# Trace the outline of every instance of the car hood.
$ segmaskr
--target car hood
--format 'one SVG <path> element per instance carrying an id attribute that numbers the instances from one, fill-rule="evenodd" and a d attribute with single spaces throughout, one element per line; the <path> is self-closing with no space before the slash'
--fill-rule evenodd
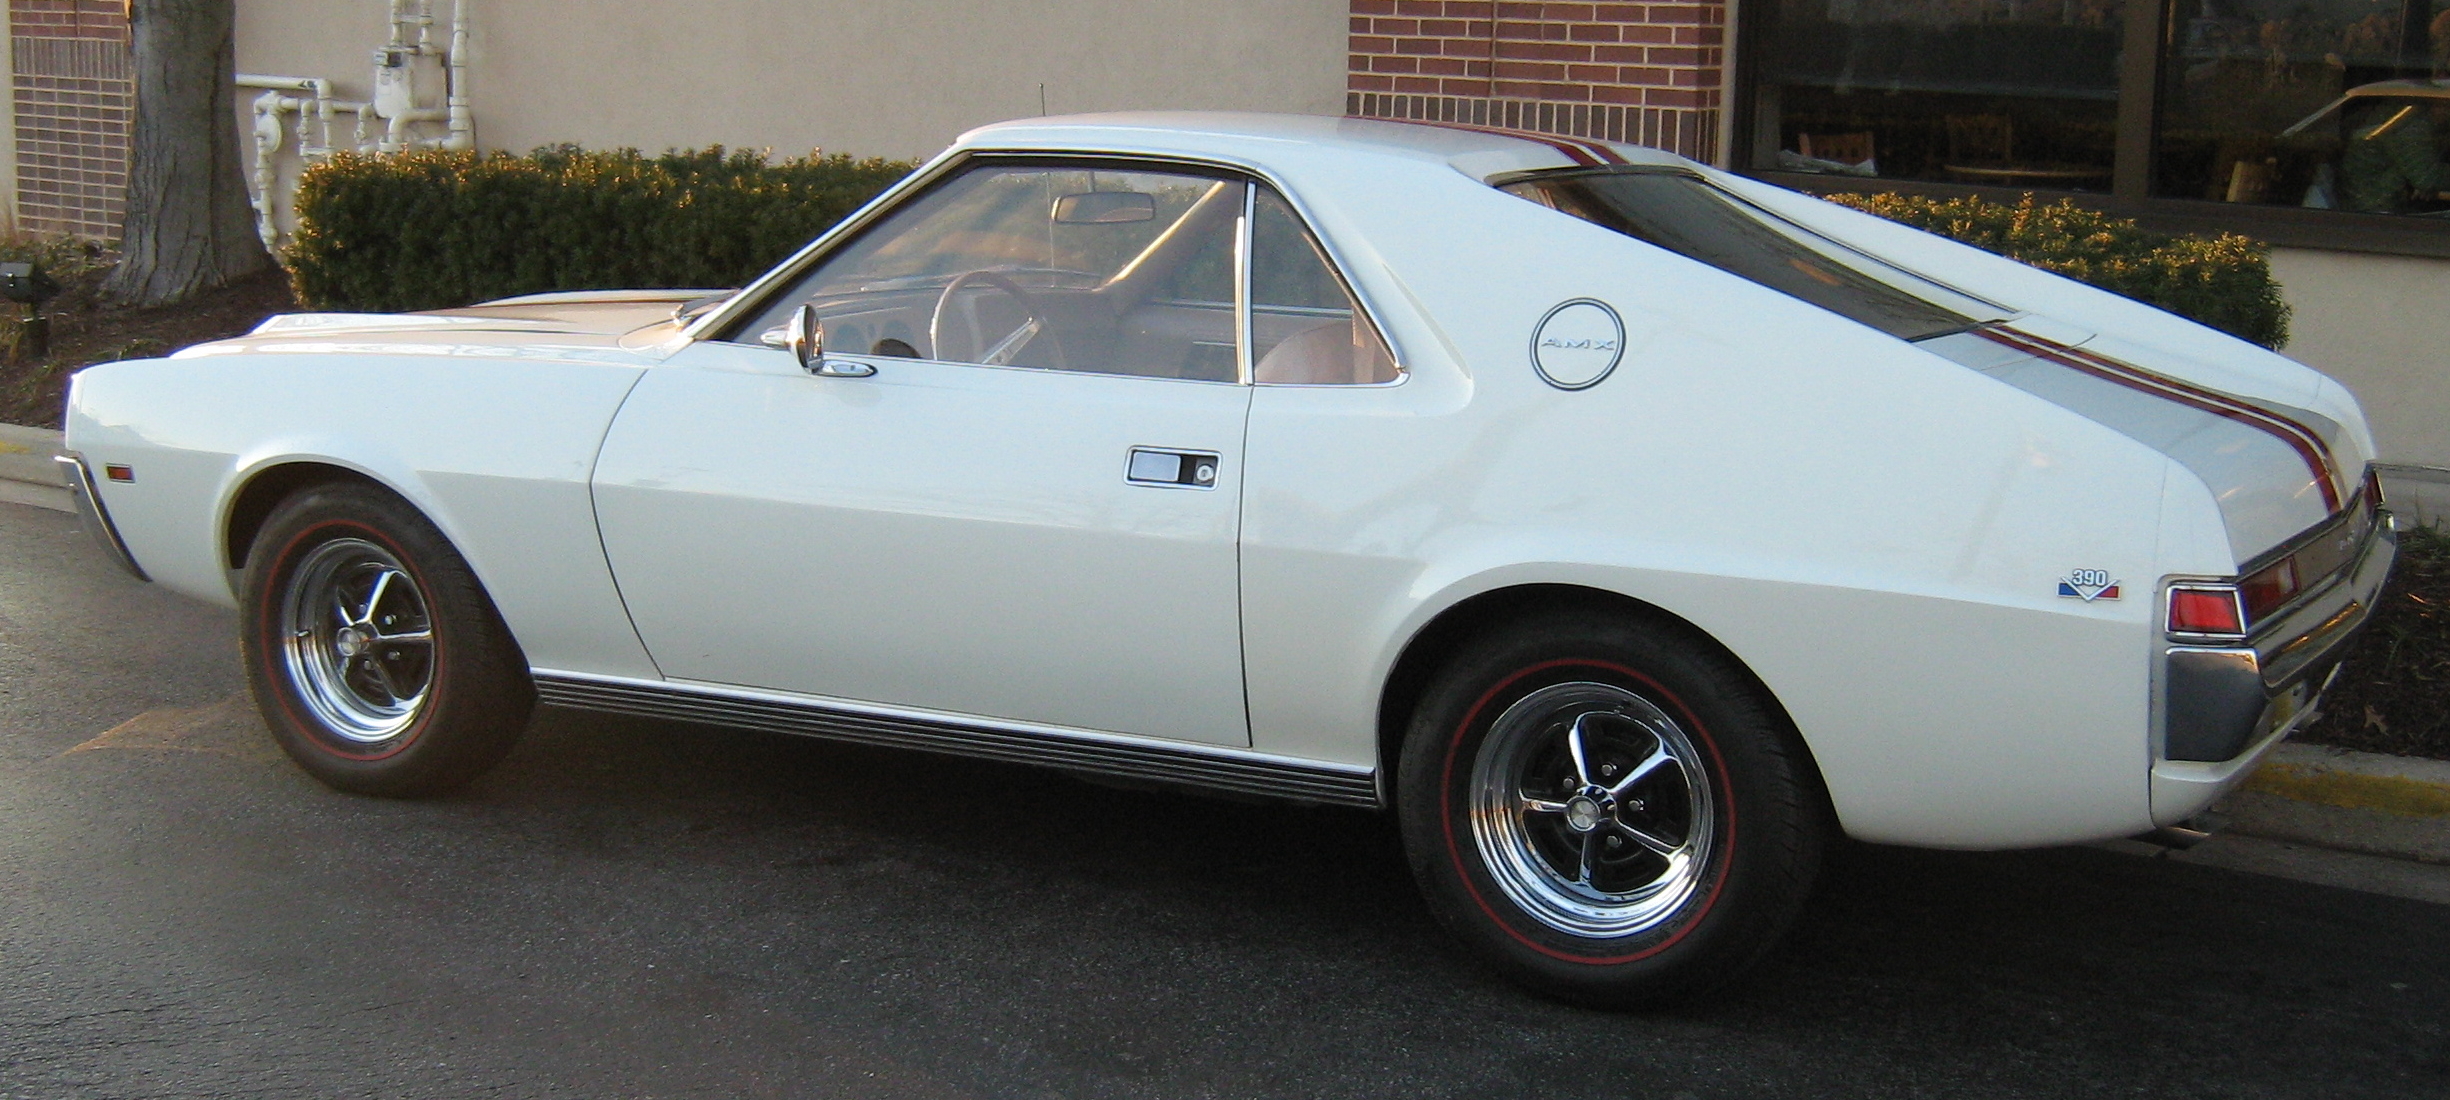
<path id="1" fill-rule="evenodd" d="M 523 296 L 457 308 L 394 314 L 320 312 L 276 315 L 244 337 L 207 346 L 219 351 L 235 347 L 269 350 L 278 345 L 369 339 L 392 343 L 432 343 L 458 346 L 481 342 L 537 343 L 539 338 L 561 345 L 627 345 L 621 337 L 647 329 L 673 326 L 676 306 L 726 294 L 730 291 L 673 289 L 560 293 Z"/>

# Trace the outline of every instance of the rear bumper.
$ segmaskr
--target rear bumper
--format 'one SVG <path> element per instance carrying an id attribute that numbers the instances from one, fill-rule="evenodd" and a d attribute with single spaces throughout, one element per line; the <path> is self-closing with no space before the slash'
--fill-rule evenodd
<path id="1" fill-rule="evenodd" d="M 84 527 L 97 544 L 124 569 L 139 580 L 150 581 L 149 577 L 136 562 L 109 516 L 88 468 L 79 454 L 70 453 L 56 456 L 65 484 L 75 501 Z"/>
<path id="2" fill-rule="evenodd" d="M 2371 615 L 2396 558 L 2396 536 L 2386 514 L 2366 534 L 2351 567 L 2271 621 L 2260 625 L 2243 644 L 2230 646 L 2172 644 L 2162 652 L 2155 693 L 2155 765 L 2152 772 L 2152 805 L 2155 822 L 2167 825 L 2196 815 L 2247 773 L 2269 749 L 2317 715 L 2320 696 L 2335 675 L 2349 643 Z"/>

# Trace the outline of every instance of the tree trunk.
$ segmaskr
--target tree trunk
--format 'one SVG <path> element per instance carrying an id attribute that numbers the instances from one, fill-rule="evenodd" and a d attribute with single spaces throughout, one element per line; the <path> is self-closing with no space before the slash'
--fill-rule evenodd
<path id="1" fill-rule="evenodd" d="M 135 109 L 121 258 L 101 289 L 108 299 L 132 305 L 166 305 L 263 269 L 271 263 L 258 235 L 241 165 L 235 102 L 235 0 L 132 0 L 129 7 L 134 49 Z"/>

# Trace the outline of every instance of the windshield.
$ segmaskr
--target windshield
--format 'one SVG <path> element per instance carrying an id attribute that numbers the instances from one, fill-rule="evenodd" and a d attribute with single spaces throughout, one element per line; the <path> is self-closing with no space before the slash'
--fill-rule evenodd
<path id="1" fill-rule="evenodd" d="M 1920 277 L 1797 225 L 1684 171 L 1618 170 L 1545 174 L 1501 185 L 1500 189 L 1768 287 L 1899 338 L 1914 341 L 1961 331 L 2012 312 Z"/>

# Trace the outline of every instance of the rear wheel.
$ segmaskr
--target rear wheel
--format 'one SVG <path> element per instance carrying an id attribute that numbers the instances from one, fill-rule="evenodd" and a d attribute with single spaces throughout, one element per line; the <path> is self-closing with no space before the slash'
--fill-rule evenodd
<path id="1" fill-rule="evenodd" d="M 257 537 L 243 581 L 242 641 L 255 699 L 277 743 L 306 771 L 335 788 L 358 793 L 405 797 L 443 792 L 475 778 L 506 754 L 528 721 L 534 693 L 523 659 L 471 570 L 430 522 L 399 497 L 368 484 L 332 483 L 303 489 L 276 508 Z"/>
<path id="2" fill-rule="evenodd" d="M 1415 876 L 1439 919 L 1474 951 L 1518 981 L 1567 999 L 1617 1008 L 1653 1003 L 1717 984 L 1757 961 L 1792 922 L 1817 870 L 1825 827 L 1820 795 L 1793 733 L 1747 674 L 1698 639 L 1672 626 L 1597 614 L 1558 612 L 1494 633 L 1455 656 L 1420 702 L 1399 769 L 1399 814 Z"/>

